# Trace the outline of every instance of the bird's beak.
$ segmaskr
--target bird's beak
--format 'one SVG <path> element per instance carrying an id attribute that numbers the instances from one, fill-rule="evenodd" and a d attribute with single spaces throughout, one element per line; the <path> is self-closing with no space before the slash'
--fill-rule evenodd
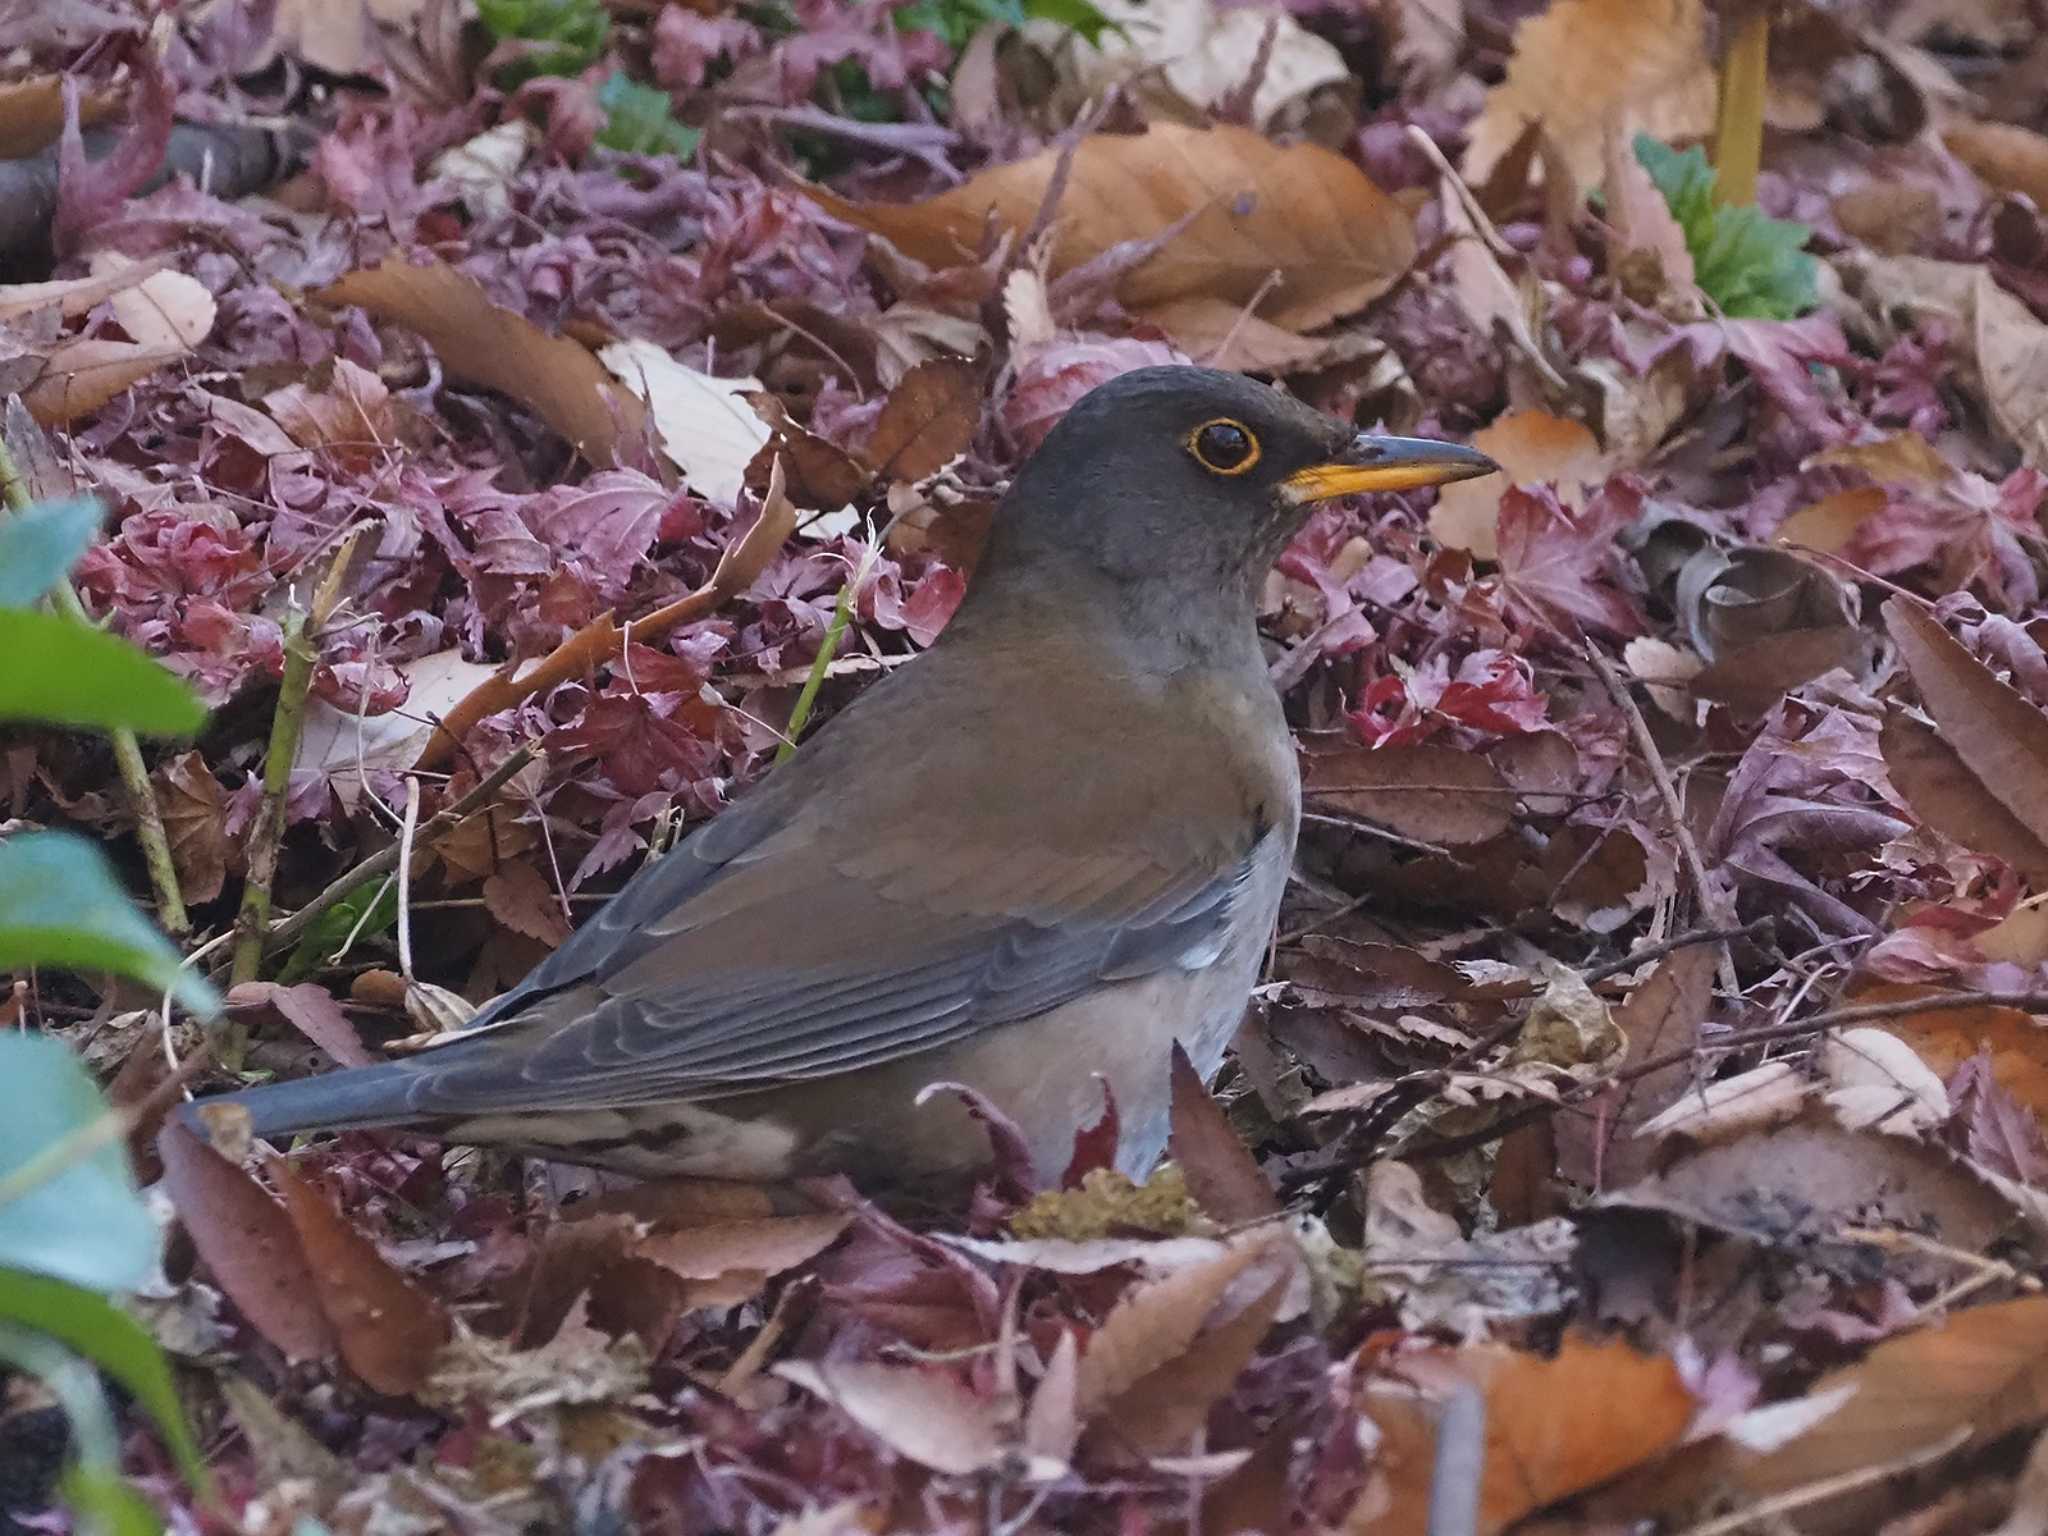
<path id="1" fill-rule="evenodd" d="M 1466 446 L 1426 439 L 1360 434 L 1334 459 L 1298 470 L 1280 482 L 1281 495 L 1292 504 L 1301 505 L 1344 495 L 1401 491 L 1471 478 L 1497 471 L 1500 467 L 1486 455 Z"/>

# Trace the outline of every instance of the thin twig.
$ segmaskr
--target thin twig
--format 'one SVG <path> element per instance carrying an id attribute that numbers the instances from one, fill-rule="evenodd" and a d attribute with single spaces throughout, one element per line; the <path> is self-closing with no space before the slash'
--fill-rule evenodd
<path id="1" fill-rule="evenodd" d="M 360 525 L 341 540 L 305 614 L 293 611 L 285 623 L 283 674 L 265 758 L 263 800 L 247 844 L 247 874 L 236 925 L 237 937 L 230 975 L 234 985 L 257 980 L 264 951 L 264 933 L 270 917 L 273 884 L 284 832 L 291 771 L 297 756 L 307 698 L 317 657 L 318 636 L 337 607 L 356 544 L 368 525 Z"/>
<path id="2" fill-rule="evenodd" d="M 192 931 L 160 807 L 151 785 L 136 732 L 126 727 L 112 727 L 108 732 L 119 777 L 124 788 L 155 897 L 157 922 L 176 940 L 186 936 Z M 15 514 L 26 510 L 30 503 L 29 489 L 4 438 L 0 436 L 0 495 Z M 56 609 L 74 622 L 90 626 L 91 620 L 68 577 L 60 579 L 49 595 Z"/>
<path id="3" fill-rule="evenodd" d="M 264 936 L 264 947 L 268 952 L 292 943 L 321 916 L 360 887 L 397 869 L 402 856 L 400 845 L 395 842 L 336 879 L 308 904 L 272 923 Z M 424 845 L 488 801 L 508 781 L 533 759 L 533 750 L 522 746 L 513 752 L 467 794 L 419 824 L 415 842 Z"/>
<path id="4" fill-rule="evenodd" d="M 406 782 L 406 798 L 400 837 L 400 854 L 397 872 L 398 886 L 398 907 L 397 932 L 400 972 L 408 984 L 414 982 L 410 925 L 410 879 L 419 809 L 420 791 L 418 776 L 408 775 Z"/>
<path id="5" fill-rule="evenodd" d="M 1723 943 L 1742 938 L 1766 936 L 1775 928 L 1776 918 L 1766 916 L 1736 927 L 1698 927 L 1640 947 L 1616 959 L 1588 969 L 1582 975 L 1588 986 L 1635 969 L 1679 949 L 1705 943 Z"/>
<path id="6" fill-rule="evenodd" d="M 1755 1524 L 1773 1520 L 1816 1503 L 1872 1485 L 1941 1460 L 1965 1444 L 1971 1438 L 1972 1428 L 1963 1424 L 1930 1446 L 1924 1446 L 1903 1456 L 1807 1483 L 1760 1501 L 1741 1510 L 1689 1526 L 1680 1536 L 1727 1536 Z"/>
<path id="7" fill-rule="evenodd" d="M 1693 837 L 1679 793 L 1646 720 L 1622 680 L 1596 644 L 1588 640 L 1583 649 L 1599 675 L 1608 694 L 1623 713 L 1638 749 L 1642 752 L 1666 810 L 1703 919 L 1718 926 L 1731 926 L 1733 917 L 1711 881 L 1705 862 Z M 1723 990 L 1732 994 L 1740 991 L 1730 951 L 1725 941 L 1717 945 L 1719 978 Z"/>

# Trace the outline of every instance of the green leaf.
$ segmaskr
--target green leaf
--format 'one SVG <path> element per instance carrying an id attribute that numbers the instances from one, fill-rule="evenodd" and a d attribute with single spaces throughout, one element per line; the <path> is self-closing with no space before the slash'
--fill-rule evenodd
<path id="1" fill-rule="evenodd" d="M 388 880 L 362 886 L 327 909 L 305 931 L 280 973 L 279 980 L 287 984 L 302 981 L 330 964 L 350 935 L 376 935 L 395 927 L 397 916 L 397 894 L 395 882 Z"/>
<path id="2" fill-rule="evenodd" d="M 1798 223 L 1770 218 L 1754 207 L 1728 207 L 1714 202 L 1715 173 L 1699 147 L 1681 153 L 1647 135 L 1636 136 L 1634 153 L 1664 198 L 1685 237 L 1699 287 L 1728 317 L 1791 320 L 1818 305 L 1817 262 L 1803 248 L 1811 232 Z"/>
<path id="3" fill-rule="evenodd" d="M 491 34 L 500 41 L 515 39 L 554 46 L 535 49 L 501 73 L 507 83 L 519 83 L 539 75 L 575 75 L 599 59 L 609 35 L 610 19 L 599 0 L 478 0 L 478 14 Z"/>
<path id="4" fill-rule="evenodd" d="M 58 583 L 91 544 L 102 522 L 102 509 L 91 496 L 36 504 L 0 522 L 0 608 L 21 608 L 33 604 Z"/>
<path id="5" fill-rule="evenodd" d="M 1122 24 L 1113 21 L 1090 0 L 1024 0 L 1024 10 L 1029 18 L 1048 20 L 1077 33 L 1092 46 L 1099 46 L 1104 33 L 1113 30 L 1123 36 L 1129 36 Z"/>
<path id="6" fill-rule="evenodd" d="M 48 1148 L 83 1136 L 109 1113 L 85 1069 L 62 1043 L 46 1036 L 11 1031 L 0 1038 L 0 1179 L 15 1187 L 15 1196 L 0 1205 L 0 1265 L 99 1291 L 133 1290 L 146 1282 L 156 1269 L 160 1235 L 139 1195 L 118 1136 L 93 1145 L 70 1141 L 76 1155 L 50 1160 Z"/>
<path id="7" fill-rule="evenodd" d="M 86 1529 L 96 1528 L 108 1536 L 163 1536 L 165 1524 L 153 1507 L 122 1479 L 117 1469 L 80 1462 L 67 1467 L 59 1479 L 59 1491 L 66 1504 L 89 1522 Z"/>
<path id="8" fill-rule="evenodd" d="M 158 1345 L 130 1315 L 91 1291 L 38 1275 L 0 1268 L 0 1321 L 24 1327 L 57 1342 L 111 1376 L 150 1417 L 184 1477 L 196 1489 L 205 1489 L 208 1471 L 187 1427 L 168 1363 Z"/>
<path id="9" fill-rule="evenodd" d="M 686 162 L 694 153 L 702 134 L 678 121 L 673 115 L 671 98 L 667 92 L 638 84 L 615 70 L 600 88 L 597 100 L 608 116 L 596 142 L 612 149 L 639 154 L 668 154 Z"/>
<path id="10" fill-rule="evenodd" d="M 205 720 L 206 708 L 189 687 L 137 648 L 116 637 L 56 613 L 0 607 L 0 721 L 19 720 L 104 729 L 126 727 L 140 733 L 182 736 L 193 734 Z"/>
<path id="11" fill-rule="evenodd" d="M 178 952 L 127 897 L 105 856 L 93 841 L 67 832 L 15 834 L 0 841 L 0 971 L 23 971 L 38 965 L 85 972 L 112 971 L 170 991 L 194 1013 L 210 1014 L 218 1009 L 219 997 L 203 978 L 180 966 Z"/>

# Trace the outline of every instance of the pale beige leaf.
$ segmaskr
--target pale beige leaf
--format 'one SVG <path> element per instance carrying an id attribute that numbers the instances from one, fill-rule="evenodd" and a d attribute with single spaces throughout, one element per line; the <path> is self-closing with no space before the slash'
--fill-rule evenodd
<path id="1" fill-rule="evenodd" d="M 659 344 L 637 339 L 613 343 L 599 349 L 598 358 L 626 388 L 648 405 L 665 454 L 684 474 L 692 491 L 721 506 L 733 507 L 744 487 L 746 467 L 772 435 L 770 427 L 743 398 L 762 389 L 761 381 L 752 377 L 722 378 L 704 374 L 675 360 Z"/>
<path id="2" fill-rule="evenodd" d="M 2035 318 L 2026 304 L 1998 284 L 1988 270 L 1979 270 L 1975 292 L 1975 338 L 1978 368 L 1986 401 L 1998 426 L 2019 449 L 2027 466 L 2048 472 L 2048 326 Z"/>
<path id="3" fill-rule="evenodd" d="M 1077 1409 L 1084 1422 L 1156 1369 L 1186 1353 L 1231 1283 L 1265 1252 L 1263 1247 L 1249 1246 L 1229 1250 L 1216 1259 L 1134 1288 L 1117 1304 L 1094 1335 L 1080 1363 L 1077 1384 Z"/>
<path id="4" fill-rule="evenodd" d="M 673 1232 L 660 1232 L 637 1241 L 630 1250 L 685 1279 L 714 1279 L 730 1271 L 751 1271 L 772 1275 L 794 1267 L 824 1251 L 843 1233 L 851 1218 L 845 1211 L 708 1223 Z"/>
<path id="5" fill-rule="evenodd" d="M 852 1420 L 899 1455 L 938 1472 L 965 1476 L 986 1469 L 1000 1457 L 1003 1447 L 1002 1422 L 995 1403 L 972 1392 L 951 1375 L 933 1369 L 876 1362 L 784 1361 L 772 1366 L 773 1373 L 834 1404 Z"/>

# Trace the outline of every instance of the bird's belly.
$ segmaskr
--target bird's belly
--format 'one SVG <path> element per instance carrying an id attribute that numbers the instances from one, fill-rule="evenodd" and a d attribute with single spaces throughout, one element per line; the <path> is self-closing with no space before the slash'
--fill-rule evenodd
<path id="1" fill-rule="evenodd" d="M 1119 1114 L 1118 1167 L 1142 1179 L 1165 1149 L 1169 1129 L 1171 1048 L 1178 1038 L 1205 1081 L 1216 1072 L 1257 977 L 1286 876 L 1292 839 L 1278 839 L 1248 883 L 1220 954 L 1186 956 L 1182 964 L 1136 980 L 1106 984 L 1044 1014 L 872 1068 L 708 1102 L 651 1104 L 487 1117 L 440 1129 L 453 1139 L 497 1142 L 543 1158 L 554 1155 L 645 1177 L 684 1176 L 762 1181 L 830 1173 L 847 1173 L 866 1188 L 946 1187 L 989 1162 L 989 1138 L 955 1094 L 937 1093 L 918 1103 L 928 1085 L 951 1081 L 973 1089 L 1011 1119 L 1023 1136 L 1039 1181 L 1055 1181 L 1070 1159 L 1075 1130 L 1101 1117 L 1106 1078 Z"/>

